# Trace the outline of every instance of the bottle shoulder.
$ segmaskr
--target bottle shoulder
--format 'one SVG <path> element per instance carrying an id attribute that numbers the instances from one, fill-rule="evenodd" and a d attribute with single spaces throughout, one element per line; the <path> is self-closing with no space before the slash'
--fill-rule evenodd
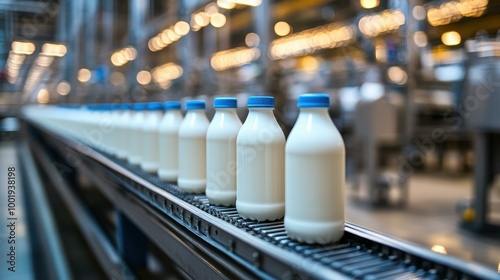
<path id="1" fill-rule="evenodd" d="M 208 118 L 204 115 L 198 113 L 194 114 L 190 114 L 188 113 L 182 122 L 179 128 L 179 135 L 180 137 L 184 136 L 189 137 L 189 136 L 196 137 L 205 137 L 209 124 Z"/>
<path id="2" fill-rule="evenodd" d="M 316 118 L 308 116 L 300 116 L 293 128 L 287 140 L 287 151 L 306 152 L 314 152 L 321 153 L 325 151 L 345 150 L 345 145 L 342 136 L 329 117 L 316 117 Z"/>
<path id="3" fill-rule="evenodd" d="M 168 115 L 166 114 L 161 120 L 159 125 L 159 129 L 160 133 L 178 132 L 180 125 L 182 124 L 183 118 L 181 114 L 177 115 L 171 114 L 173 115 Z"/>
<path id="4" fill-rule="evenodd" d="M 215 138 L 220 137 L 231 137 L 238 134 L 241 128 L 242 124 L 238 116 L 235 114 L 216 113 L 213 118 L 209 125 L 207 132 L 207 137 L 211 137 Z"/>
<path id="5" fill-rule="evenodd" d="M 262 144 L 281 143 L 285 143 L 286 139 L 284 134 L 281 128 L 278 123 L 274 119 L 274 122 L 245 122 L 241 128 L 238 134 L 237 140 L 238 144 Z"/>
<path id="6" fill-rule="evenodd" d="M 235 123 L 222 125 L 218 125 L 213 123 L 211 123 L 208 128 L 207 131 L 207 139 L 232 139 L 233 137 L 235 140 L 242 126 Z"/>
<path id="7" fill-rule="evenodd" d="M 161 121 L 159 117 L 155 116 L 151 116 L 147 118 L 144 120 L 143 130 L 151 131 L 155 131 L 158 129 L 160 122 Z"/>

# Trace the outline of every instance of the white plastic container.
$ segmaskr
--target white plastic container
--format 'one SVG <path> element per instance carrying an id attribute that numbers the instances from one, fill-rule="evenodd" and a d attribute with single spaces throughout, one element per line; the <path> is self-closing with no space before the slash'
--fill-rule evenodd
<path id="1" fill-rule="evenodd" d="M 237 138 L 237 195 L 236 208 L 242 217 L 260 221 L 275 220 L 283 217 L 285 209 L 284 178 L 285 137 L 273 114 L 274 106 L 274 98 L 270 96 L 250 96 L 248 100 L 249 113 L 245 122 L 241 128 Z"/>
<path id="2" fill-rule="evenodd" d="M 120 149 L 117 144 L 119 138 L 121 138 L 121 133 L 119 125 L 121 119 L 124 112 L 125 112 L 124 107 L 120 104 L 111 104 L 112 111 L 110 117 L 110 123 L 106 123 L 104 128 L 107 136 L 108 136 L 108 143 L 110 150 L 110 154 L 117 156 Z"/>
<path id="3" fill-rule="evenodd" d="M 139 165 L 141 161 L 141 155 L 143 151 L 142 146 L 143 148 L 143 136 L 142 138 L 143 133 L 142 128 L 144 124 L 146 104 L 142 103 L 135 103 L 134 106 L 135 114 L 131 121 L 129 129 L 130 144 L 130 148 L 127 160 L 130 164 Z"/>
<path id="4" fill-rule="evenodd" d="M 119 104 L 109 104 L 109 110 L 108 119 L 103 122 L 101 130 L 103 130 L 105 137 L 107 146 L 108 146 L 109 153 L 116 156 L 118 151 L 116 144 L 116 140 L 118 136 L 119 131 L 118 130 L 118 122 L 123 112 Z"/>
<path id="5" fill-rule="evenodd" d="M 337 241 L 342 237 L 344 228 L 345 188 L 345 147 L 341 135 L 333 123 L 328 113 L 329 101 L 329 96 L 325 94 L 304 94 L 299 97 L 298 104 L 300 114 L 288 138 L 286 146 L 286 212 L 284 221 L 285 227 L 291 239 L 303 242 L 324 244 Z"/>
<path id="6" fill-rule="evenodd" d="M 181 111 L 181 103 L 176 101 L 168 101 L 163 105 L 166 112 L 159 125 L 159 165 L 158 174 L 161 179 L 172 182 L 176 182 L 178 175 L 178 139 L 179 129 L 183 119 Z"/>
<path id="7" fill-rule="evenodd" d="M 179 169 L 178 184 L 179 188 L 185 192 L 194 193 L 201 193 L 205 192 L 206 184 L 206 133 L 209 125 L 209 121 L 205 112 L 205 101 L 201 100 L 191 100 L 186 102 L 186 107 L 187 113 L 179 129 Z"/>
<path id="8" fill-rule="evenodd" d="M 147 105 L 147 109 L 144 123 L 142 128 L 143 132 L 143 144 L 142 149 L 143 151 L 140 165 L 143 170 L 147 172 L 154 173 L 158 172 L 159 162 L 159 125 L 161 120 L 163 116 L 163 105 L 159 102 L 152 102 Z"/>
<path id="9" fill-rule="evenodd" d="M 102 134 L 103 138 L 102 145 L 101 149 L 109 154 L 113 154 L 114 150 L 112 146 L 113 140 L 113 132 L 115 131 L 114 120 L 116 113 L 114 104 L 102 104 L 102 112 L 101 116 L 98 120 L 98 131 Z"/>
<path id="10" fill-rule="evenodd" d="M 126 159 L 129 151 L 130 145 L 129 126 L 133 116 L 133 111 L 130 104 L 120 104 L 121 108 L 123 112 L 118 120 L 117 125 L 117 131 L 115 140 L 115 144 L 117 148 L 117 157 L 121 159 Z"/>
<path id="11" fill-rule="evenodd" d="M 102 140 L 103 139 L 99 140 L 99 135 L 95 136 L 90 132 L 96 128 L 94 127 L 96 116 L 98 115 L 98 111 L 97 105 L 93 104 L 89 104 L 88 106 L 87 104 L 87 112 L 82 120 L 82 128 L 79 133 L 82 141 L 86 144 L 96 148 L 97 144 L 97 140 L 102 141 Z"/>
<path id="12" fill-rule="evenodd" d="M 101 132 L 99 127 L 100 121 L 105 115 L 105 104 L 96 104 L 94 109 L 94 113 L 90 124 L 90 129 L 88 133 L 88 136 L 92 143 L 92 146 L 98 149 L 104 149 L 105 141 L 103 133 Z"/>
<path id="13" fill-rule="evenodd" d="M 236 170 L 236 140 L 242 124 L 236 112 L 237 104 L 237 99 L 229 97 L 222 97 L 214 99 L 214 108 L 216 112 L 207 130 L 207 177 L 206 194 L 210 203 L 217 205 L 230 206 L 234 206 L 236 202 Z"/>

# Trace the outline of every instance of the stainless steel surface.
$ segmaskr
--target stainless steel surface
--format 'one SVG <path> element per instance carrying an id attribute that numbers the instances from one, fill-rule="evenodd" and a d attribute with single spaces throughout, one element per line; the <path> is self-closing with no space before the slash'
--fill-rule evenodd
<path id="1" fill-rule="evenodd" d="M 29 193 L 26 200 L 30 204 L 33 209 L 30 214 L 33 215 L 32 219 L 37 228 L 29 228 L 32 234 L 36 232 L 37 238 L 42 239 L 41 246 L 43 249 L 45 260 L 51 260 L 47 265 L 48 275 L 49 279 L 66 280 L 72 279 L 69 269 L 65 254 L 63 250 L 60 238 L 60 234 L 57 230 L 53 215 L 48 203 L 45 191 L 44 191 L 40 176 L 31 153 L 26 143 L 18 144 L 18 154 L 21 159 L 21 170 L 24 174 L 23 178 L 27 181 L 25 191 Z M 38 272 L 37 276 L 42 276 Z"/>
<path id="2" fill-rule="evenodd" d="M 40 144 L 30 139 L 28 142 L 38 160 L 40 161 L 42 167 L 47 174 L 51 174 L 52 183 L 64 200 L 69 210 L 74 217 L 89 246 L 94 253 L 97 259 L 110 279 L 119 275 L 134 277 L 130 269 L 109 240 L 105 236 L 103 232 L 98 226 L 91 216 L 76 196 L 72 193 L 71 188 L 63 176 L 62 172 L 56 168 L 56 163 L 51 159 L 49 155 Z"/>
<path id="3" fill-rule="evenodd" d="M 24 279 L 28 280 L 36 278 L 36 273 L 33 269 L 32 258 L 34 248 L 33 248 L 29 238 L 28 213 L 25 202 L 25 192 L 29 190 L 23 188 L 28 182 L 23 181 L 21 172 L 21 168 L 14 141 L 0 141 L 0 179 L 2 183 L 0 186 L 0 219 L 1 223 L 0 232 L 0 244 L 1 260 L 0 279 L 7 280 L 11 280 Z M 9 208 L 8 201 L 8 185 L 15 185 L 14 207 Z M 15 184 L 8 184 L 9 181 L 8 168 L 15 168 Z M 11 257 L 7 255 L 14 253 L 13 263 L 10 263 Z M 14 223 L 14 227 L 10 228 L 11 223 Z M 15 250 L 10 250 L 12 245 Z"/>

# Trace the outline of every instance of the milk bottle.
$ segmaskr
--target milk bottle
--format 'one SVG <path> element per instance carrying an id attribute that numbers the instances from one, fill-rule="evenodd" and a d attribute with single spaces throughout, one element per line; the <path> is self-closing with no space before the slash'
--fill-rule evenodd
<path id="1" fill-rule="evenodd" d="M 100 129 L 103 133 L 108 153 L 112 155 L 116 155 L 116 151 L 115 142 L 117 129 L 116 128 L 117 120 L 121 112 L 119 108 L 118 104 L 108 104 L 106 118 L 101 119 L 100 125 Z"/>
<path id="2" fill-rule="evenodd" d="M 135 113 L 132 119 L 129 127 L 130 147 L 130 151 L 128 155 L 128 160 L 130 164 L 139 165 L 141 161 L 143 140 L 142 136 L 143 132 L 142 133 L 142 128 L 144 124 L 145 115 L 144 111 L 146 108 L 146 104 L 142 103 L 135 103 L 134 106 Z"/>
<path id="3" fill-rule="evenodd" d="M 123 107 L 122 104 L 111 104 L 112 109 L 109 123 L 105 123 L 104 132 L 108 137 L 108 141 L 110 148 L 110 154 L 117 156 L 120 149 L 117 144 L 119 138 L 121 138 L 121 133 L 119 127 L 119 123 L 122 116 L 126 108 Z"/>
<path id="4" fill-rule="evenodd" d="M 226 97 L 220 97 L 214 99 L 214 108 L 216 112 L 207 130 L 207 176 L 206 193 L 207 197 L 212 204 L 227 206 L 234 206 L 236 202 L 236 140 L 241 126 L 241 122 L 236 112 L 237 104 L 236 98 Z"/>
<path id="5" fill-rule="evenodd" d="M 121 108 L 123 112 L 118 120 L 116 129 L 117 131 L 115 140 L 115 144 L 117 148 L 117 157 L 121 159 L 127 159 L 128 151 L 130 147 L 129 125 L 133 116 L 132 113 L 133 111 L 130 104 L 120 104 Z"/>
<path id="6" fill-rule="evenodd" d="M 205 101 L 201 100 L 191 100 L 186 102 L 186 107 L 187 113 L 179 129 L 179 168 L 178 185 L 181 190 L 192 193 L 204 193 L 206 186 L 206 134 L 209 122 L 205 112 Z"/>
<path id="7" fill-rule="evenodd" d="M 97 109 L 98 115 L 98 117 L 97 117 L 94 125 L 96 130 L 100 132 L 102 136 L 101 141 L 96 141 L 98 149 L 100 149 L 108 153 L 110 152 L 109 145 L 108 146 L 110 136 L 105 133 L 103 128 L 106 128 L 111 121 L 110 122 L 111 109 L 111 105 L 109 104 L 99 104 L 98 111 Z"/>
<path id="8" fill-rule="evenodd" d="M 328 113 L 329 103 L 329 96 L 325 94 L 306 94 L 299 96 L 298 105 L 300 112 L 299 116 L 289 136 L 286 146 L 286 200 L 285 227 L 291 239 L 302 242 L 323 244 L 337 241 L 343 236 L 344 222 L 345 188 L 345 147 L 341 135 L 333 123 Z"/>
<path id="9" fill-rule="evenodd" d="M 179 128 L 183 119 L 180 102 L 174 101 L 168 101 L 163 105 L 166 112 L 159 125 L 159 165 L 158 174 L 161 179 L 173 182 L 177 180 L 178 174 L 178 138 Z"/>
<path id="10" fill-rule="evenodd" d="M 285 208 L 284 197 L 284 173 L 285 139 L 284 135 L 273 114 L 274 106 L 274 98 L 270 96 L 250 96 L 247 105 L 249 112 L 246 120 L 241 128 L 237 138 L 237 196 L 236 207 L 240 215 L 246 218 L 262 221 L 283 218 Z"/>
<path id="11" fill-rule="evenodd" d="M 163 116 L 163 104 L 159 102 L 152 102 L 147 105 L 147 111 L 144 123 L 142 129 L 143 133 L 142 152 L 141 162 L 140 164 L 142 169 L 147 172 L 154 173 L 158 172 L 159 158 L 159 131 L 158 131 L 160 122 Z"/>

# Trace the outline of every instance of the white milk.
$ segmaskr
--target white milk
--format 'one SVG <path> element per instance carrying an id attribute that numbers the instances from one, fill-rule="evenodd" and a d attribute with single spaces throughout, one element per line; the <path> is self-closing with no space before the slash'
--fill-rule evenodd
<path id="1" fill-rule="evenodd" d="M 237 138 L 237 196 L 236 207 L 240 215 L 246 218 L 262 221 L 279 219 L 283 217 L 285 209 L 284 196 L 284 173 L 285 139 L 284 135 L 273 114 L 274 106 L 274 98 L 269 96 L 250 96 L 248 100 L 249 113 L 245 122 L 241 128 Z"/>
<path id="2" fill-rule="evenodd" d="M 179 168 L 178 185 L 181 190 L 192 193 L 204 193 L 206 186 L 206 133 L 209 125 L 209 121 L 205 112 L 205 101 L 199 100 L 191 100 L 186 103 L 187 113 L 179 129 Z"/>
<path id="3" fill-rule="evenodd" d="M 119 152 L 119 148 L 117 144 L 117 139 L 121 138 L 119 127 L 119 122 L 124 111 L 122 106 L 120 105 L 122 104 L 112 104 L 111 106 L 112 110 L 110 115 L 110 119 L 111 123 L 105 128 L 109 130 L 107 132 L 109 149 L 111 154 L 117 156 L 118 152 Z"/>
<path id="4" fill-rule="evenodd" d="M 128 128 L 133 116 L 133 111 L 130 104 L 121 104 L 123 112 L 118 121 L 117 126 L 117 131 L 116 135 L 115 144 L 117 147 L 117 157 L 121 159 L 126 159 L 129 151 L 130 145 L 130 141 L 129 130 Z"/>
<path id="5" fill-rule="evenodd" d="M 159 133 L 158 131 L 160 122 L 163 116 L 163 105 L 159 102 L 152 102 L 147 105 L 147 110 L 145 120 L 143 126 L 143 144 L 142 149 L 143 151 L 140 165 L 143 170 L 147 172 L 154 173 L 158 172 L 159 162 Z"/>
<path id="6" fill-rule="evenodd" d="M 102 143 L 103 139 L 103 134 L 99 131 L 98 122 L 99 118 L 100 120 L 101 113 L 99 105 L 91 105 L 91 110 L 87 120 L 86 121 L 85 129 L 81 132 L 84 138 L 86 143 L 95 148 L 99 148 Z"/>
<path id="7" fill-rule="evenodd" d="M 113 135 L 114 129 L 114 125 L 113 121 L 115 116 L 114 107 L 112 104 L 102 104 L 102 112 L 101 116 L 98 120 L 98 129 L 103 136 L 102 146 L 101 149 L 109 154 L 113 154 L 114 151 L 112 147 Z"/>
<path id="8" fill-rule="evenodd" d="M 103 104 L 96 104 L 95 106 L 94 113 L 92 121 L 90 125 L 90 130 L 89 134 L 92 136 L 89 136 L 92 142 L 92 146 L 98 149 L 103 149 L 104 141 L 104 136 L 100 130 L 99 125 L 100 121 L 103 117 L 104 115 Z"/>
<path id="9" fill-rule="evenodd" d="M 288 138 L 286 146 L 286 212 L 284 221 L 286 229 L 291 239 L 302 242 L 324 244 L 337 241 L 342 237 L 344 228 L 345 186 L 345 147 L 341 136 L 328 114 L 329 98 L 327 94 L 306 94 L 299 97 L 298 106 L 300 110 L 299 116 Z"/>
<path id="10" fill-rule="evenodd" d="M 128 160 L 130 164 L 139 165 L 141 161 L 142 147 L 143 143 L 142 142 L 143 138 L 142 137 L 143 131 L 142 133 L 142 128 L 144 124 L 145 115 L 144 111 L 146 108 L 146 104 L 142 103 L 135 103 L 134 106 L 135 114 L 131 121 L 129 128 L 130 148 L 128 156 Z"/>
<path id="11" fill-rule="evenodd" d="M 207 173 L 206 194 L 210 203 L 218 205 L 229 206 L 234 206 L 236 202 L 236 140 L 242 124 L 236 112 L 237 104 L 236 98 L 224 97 L 214 99 L 214 108 L 216 112 L 207 130 Z"/>
<path id="12" fill-rule="evenodd" d="M 178 138 L 179 128 L 182 122 L 183 118 L 181 111 L 181 106 L 180 102 L 174 101 L 165 102 L 164 108 L 166 112 L 159 125 L 159 165 L 158 174 L 161 179 L 173 182 L 177 181 L 178 173 Z"/>

